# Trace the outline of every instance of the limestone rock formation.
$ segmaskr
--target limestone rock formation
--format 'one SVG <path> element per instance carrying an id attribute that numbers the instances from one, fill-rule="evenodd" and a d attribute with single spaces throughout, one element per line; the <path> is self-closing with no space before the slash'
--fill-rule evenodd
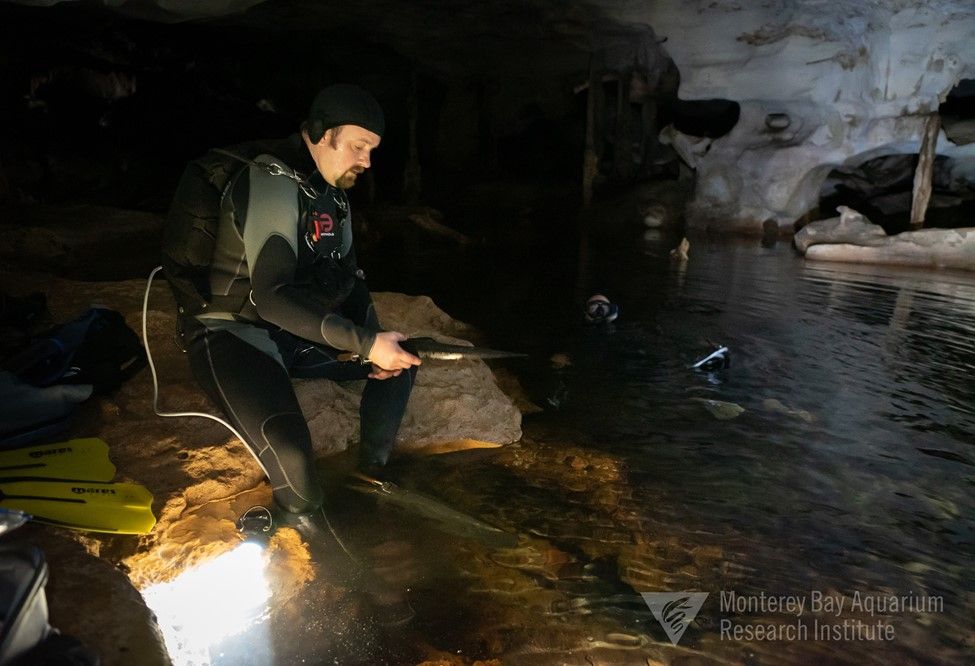
<path id="1" fill-rule="evenodd" d="M 845 206 L 838 206 L 841 216 L 809 223 L 794 235 L 793 241 L 796 248 L 811 260 L 837 261 L 975 270 L 975 229 L 926 229 L 887 236 L 881 227 L 872 223 L 856 211 Z"/>
<path id="2" fill-rule="evenodd" d="M 485 159 L 477 145 L 559 118 L 569 119 L 577 102 L 568 91 L 588 89 L 591 76 L 616 89 L 608 98 L 598 86 L 591 106 L 604 123 L 595 129 L 615 149 L 604 158 L 625 181 L 638 163 L 652 171 L 663 164 L 653 132 L 674 105 L 708 102 L 735 106 L 737 122 L 727 135 L 696 131 L 694 138 L 672 128 L 659 137 L 697 171 L 697 190 L 687 218 L 692 225 L 758 232 L 769 218 L 785 229 L 816 206 L 823 182 L 833 167 L 853 168 L 881 155 L 917 154 L 925 122 L 958 84 L 975 79 L 975 6 L 969 0 L 879 1 L 770 0 L 760 3 L 735 0 L 662 0 L 655 2 L 596 0 L 556 3 L 529 0 L 513 3 L 479 3 L 459 13 L 447 0 L 402 4 L 387 0 L 349 5 L 331 0 L 302 4 L 228 0 L 175 3 L 158 0 L 123 3 L 101 0 L 111 10 L 150 19 L 191 19 L 246 11 L 226 24 L 259 28 L 353 30 L 369 24 L 374 39 L 447 84 L 436 148 L 451 167 Z M 937 154 L 955 160 L 956 177 L 975 183 L 975 143 L 962 144 L 970 132 L 971 120 L 958 116 L 939 137 Z M 52 161 L 25 143 L 21 161 L 4 154 L 10 186 L 44 192 L 52 185 L 29 173 Z M 579 130 L 554 129 L 552 144 L 527 156 L 547 167 L 563 158 L 550 150 L 582 138 Z M 108 96 L 117 99 L 129 86 L 119 71 L 95 87 L 121 88 Z M 72 164 L 105 170 L 104 182 L 112 179 L 111 162 L 99 165 L 74 156 Z M 22 91 L 37 108 L 48 102 L 34 88 Z M 110 113 L 102 118 L 107 126 L 143 126 L 143 122 L 113 120 Z M 128 146 L 136 158 L 146 150 L 133 137 Z M 628 105 L 642 108 L 637 115 L 615 113 Z M 380 75 L 372 60 L 366 60 L 369 77 Z M 44 246 L 49 239 L 36 237 L 19 240 Z M 38 70 L 35 83 L 55 76 Z M 49 5 L 54 1 L 21 0 L 24 4 Z M 250 103 L 238 113 L 254 113 L 258 106 Z M 192 104 L 194 122 L 206 122 Z M 128 155 L 116 170 L 131 168 Z M 61 187 L 78 178 L 59 178 Z M 264 92 L 265 109 L 274 96 Z M 391 81 L 379 89 L 397 90 Z"/>
<path id="3" fill-rule="evenodd" d="M 903 233 L 887 238 L 883 243 L 865 246 L 845 243 L 815 245 L 809 248 L 805 255 L 807 259 L 814 260 L 885 264 L 935 268 L 948 268 L 975 270 L 975 228 L 960 229 L 927 229 Z"/>
<path id="4" fill-rule="evenodd" d="M 881 227 L 872 223 L 856 211 L 845 206 L 840 206 L 837 211 L 841 213 L 839 217 L 816 221 L 807 225 L 795 234 L 793 241 L 795 246 L 800 252 L 805 253 L 810 246 L 823 243 L 850 243 L 856 245 L 878 245 L 883 243 L 887 236 Z"/>
<path id="5" fill-rule="evenodd" d="M 763 3 L 697 0 L 691 2 L 635 3 L 614 10 L 615 17 L 650 23 L 682 74 L 679 95 L 684 100 L 718 98 L 737 101 L 741 104 L 740 120 L 729 134 L 706 142 L 671 131 L 669 141 L 697 169 L 698 187 L 687 214 L 689 224 L 759 233 L 764 220 L 773 219 L 784 228 L 816 206 L 821 185 L 833 166 L 854 166 L 884 154 L 917 153 L 926 119 L 960 80 L 975 77 L 975 6 L 965 0 L 948 0 L 926 3 L 866 3 L 850 0 L 826 3 L 786 0 Z M 955 158 L 959 173 L 971 173 L 975 160 L 975 147 L 953 145 L 941 133 L 937 154 Z"/>

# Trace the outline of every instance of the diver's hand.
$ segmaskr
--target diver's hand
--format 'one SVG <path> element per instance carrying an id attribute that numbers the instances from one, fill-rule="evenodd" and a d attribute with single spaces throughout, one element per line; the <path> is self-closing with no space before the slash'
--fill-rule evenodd
<path id="1" fill-rule="evenodd" d="M 393 371 L 385 370 L 374 364 L 372 364 L 372 370 L 368 375 L 369 378 L 383 380 L 393 377 L 399 376 L 403 370 L 397 370 Z"/>
<path id="2" fill-rule="evenodd" d="M 421 360 L 401 348 L 398 343 L 407 339 L 404 334 L 394 331 L 378 332 L 369 353 L 369 361 L 383 371 L 391 372 L 400 371 L 421 364 Z"/>

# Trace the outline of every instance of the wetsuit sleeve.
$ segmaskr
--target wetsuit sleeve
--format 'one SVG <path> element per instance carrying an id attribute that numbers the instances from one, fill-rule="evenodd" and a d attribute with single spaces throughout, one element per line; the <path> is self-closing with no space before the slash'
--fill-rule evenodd
<path id="1" fill-rule="evenodd" d="M 249 167 L 247 203 L 243 237 L 246 258 L 250 272 L 251 298 L 261 318 L 303 338 L 367 357 L 375 340 L 375 331 L 359 325 L 332 311 L 332 306 L 312 282 L 302 282 L 297 279 L 298 257 L 298 222 L 300 214 L 296 184 L 284 176 L 273 176 L 258 167 Z M 268 161 L 262 156 L 258 161 Z"/>
<path id="2" fill-rule="evenodd" d="M 365 328 L 375 331 L 381 331 L 382 329 L 369 291 L 364 280 L 361 280 L 362 288 L 364 292 L 364 297 L 367 302 L 365 314 L 362 324 Z"/>

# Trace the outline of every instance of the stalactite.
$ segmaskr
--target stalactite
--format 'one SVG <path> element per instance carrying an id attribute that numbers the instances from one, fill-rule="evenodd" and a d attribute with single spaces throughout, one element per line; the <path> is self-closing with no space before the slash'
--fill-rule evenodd
<path id="1" fill-rule="evenodd" d="M 919 159 L 914 178 L 913 191 L 913 198 L 910 223 L 912 228 L 919 228 L 923 226 L 926 212 L 932 193 L 933 172 L 936 154 L 937 140 L 940 129 L 940 116 L 936 113 L 929 116 L 925 125 L 925 129 L 919 153 Z"/>
<path id="2" fill-rule="evenodd" d="M 411 81 L 407 99 L 407 108 L 409 127 L 409 138 L 408 155 L 404 170 L 404 177 L 403 190 L 406 203 L 415 205 L 419 200 L 422 187 L 421 172 L 418 153 L 417 131 L 418 109 L 418 88 L 416 71 L 414 70 L 411 77 Z"/>
<path id="3" fill-rule="evenodd" d="M 586 137 L 583 164 L 583 205 L 588 206 L 592 204 L 593 183 L 598 172 L 598 158 L 596 144 L 596 129 L 598 125 L 600 101 L 602 90 L 601 76 L 595 69 L 591 69 L 590 73 L 587 96 Z"/>
<path id="4" fill-rule="evenodd" d="M 487 172 L 494 172 L 497 168 L 497 147 L 492 128 L 492 121 L 489 84 L 480 81 L 477 86 L 476 93 L 478 140 L 478 152 L 479 162 L 483 170 Z"/>
<path id="5" fill-rule="evenodd" d="M 617 80 L 617 113 L 615 131 L 614 172 L 626 181 L 631 177 L 633 169 L 631 123 L 631 102 L 630 93 L 633 70 L 623 70 Z"/>

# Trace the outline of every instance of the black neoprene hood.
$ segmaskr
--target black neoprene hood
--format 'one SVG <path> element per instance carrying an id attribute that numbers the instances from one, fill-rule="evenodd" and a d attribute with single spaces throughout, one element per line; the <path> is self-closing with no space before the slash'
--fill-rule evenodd
<path id="1" fill-rule="evenodd" d="M 333 84 L 321 90 L 316 96 L 310 108 L 307 124 L 308 136 L 315 142 L 319 141 L 326 130 L 342 125 L 356 125 L 382 136 L 385 128 L 384 113 L 377 100 L 367 91 L 359 86 L 351 84 Z"/>

